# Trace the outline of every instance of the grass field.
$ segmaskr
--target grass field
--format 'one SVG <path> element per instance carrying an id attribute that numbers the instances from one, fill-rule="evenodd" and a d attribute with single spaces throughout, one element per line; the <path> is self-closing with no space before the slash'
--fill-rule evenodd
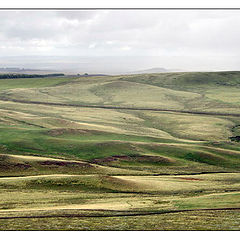
<path id="1" fill-rule="evenodd" d="M 172 73 L 108 76 L 70 77 L 55 77 L 31 79 L 0 79 L 0 230 L 240 230 L 240 93 L 240 72 L 223 72 L 195 73 Z"/>

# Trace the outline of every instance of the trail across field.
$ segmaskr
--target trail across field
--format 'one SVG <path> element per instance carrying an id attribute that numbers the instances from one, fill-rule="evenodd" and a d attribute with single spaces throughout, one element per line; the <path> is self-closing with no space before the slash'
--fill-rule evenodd
<path id="1" fill-rule="evenodd" d="M 166 112 L 178 113 L 195 114 L 200 115 L 219 116 L 225 116 L 240 117 L 240 114 L 236 113 L 227 113 L 207 112 L 198 111 L 178 110 L 170 109 L 150 108 L 141 108 L 127 107 L 111 106 L 91 105 L 90 105 L 70 104 L 49 102 L 29 101 L 13 99 L 0 98 L 1 101 L 12 102 L 28 104 L 46 105 L 55 106 L 71 107 L 86 108 L 105 109 L 124 110 L 143 111 L 147 111 Z"/>
<path id="2" fill-rule="evenodd" d="M 128 211 L 128 213 L 119 214 L 111 215 L 99 215 L 75 214 L 47 215 L 41 215 L 21 216 L 6 216 L 4 217 L 0 216 L 0 219 L 8 219 L 35 218 L 59 218 L 57 217 L 64 218 L 104 218 L 123 217 L 140 216 L 159 215 L 177 213 L 191 212 L 208 211 L 230 211 L 228 210 L 240 211 L 240 208 L 206 208 L 204 209 L 194 209 L 176 210 L 160 211 L 148 212 L 144 212 L 132 213 Z M 92 210 L 90 209 L 86 209 L 87 211 Z"/>

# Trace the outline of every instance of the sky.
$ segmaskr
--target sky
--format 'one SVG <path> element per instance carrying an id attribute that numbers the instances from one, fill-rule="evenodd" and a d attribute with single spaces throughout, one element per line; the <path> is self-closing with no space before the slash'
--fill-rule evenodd
<path id="1" fill-rule="evenodd" d="M 73 69 L 79 69 L 83 71 L 102 72 L 124 72 L 159 67 L 170 69 L 178 69 L 190 71 L 240 70 L 240 10 L 90 10 L 56 11 L 52 10 L 14 11 L 0 10 L 0 67 L 18 67 Z"/>

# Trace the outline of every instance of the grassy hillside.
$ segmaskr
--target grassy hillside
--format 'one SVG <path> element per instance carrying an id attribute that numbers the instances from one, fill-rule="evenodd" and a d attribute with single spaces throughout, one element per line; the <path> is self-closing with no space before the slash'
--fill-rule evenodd
<path id="1" fill-rule="evenodd" d="M 45 78 L 31 81 L 31 79 L 1 80 L 1 99 L 28 101 L 49 102 L 70 104 L 87 105 L 114 106 L 144 108 L 155 108 L 175 110 L 186 110 L 225 113 L 240 113 L 239 108 L 240 101 L 239 100 L 238 89 L 240 86 L 240 72 L 220 72 L 216 73 L 171 73 L 116 76 L 104 76 L 73 78 L 62 77 L 56 78 Z"/>
<path id="2" fill-rule="evenodd" d="M 84 229 L 110 229 L 114 230 L 149 229 L 211 229 L 239 229 L 235 223 L 239 217 L 240 167 L 240 93 L 240 72 L 200 72 L 198 73 L 167 73 L 113 76 L 61 77 L 22 79 L 0 79 L 0 217 L 1 229 Z M 169 223 L 154 226 L 149 222 L 161 221 L 165 218 Z M 209 225 L 205 226 L 204 210 L 210 214 Z M 183 218 L 191 219 L 191 223 L 181 223 Z M 99 216 L 104 217 L 104 221 L 98 220 Z M 224 224 L 220 221 L 221 217 L 225 219 Z M 149 223 L 141 223 L 141 218 Z M 194 219 L 193 214 L 200 217 Z M 30 224 L 25 228 L 27 220 Z M 109 223 L 109 228 L 103 222 Z M 37 218 L 44 216 L 42 220 Z"/>

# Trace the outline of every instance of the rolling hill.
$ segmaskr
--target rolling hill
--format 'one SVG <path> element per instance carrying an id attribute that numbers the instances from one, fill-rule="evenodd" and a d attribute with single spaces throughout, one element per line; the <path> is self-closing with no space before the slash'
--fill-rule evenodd
<path id="1" fill-rule="evenodd" d="M 153 225 L 143 225 L 140 220 L 156 221 L 169 220 L 162 228 L 173 229 L 175 225 L 180 230 L 194 228 L 193 224 L 180 224 L 179 221 L 188 216 L 192 217 L 193 211 L 199 215 L 198 223 L 202 230 L 217 229 L 214 219 L 221 225 L 220 217 L 225 219 L 224 229 L 230 229 L 234 224 L 231 219 L 239 219 L 240 145 L 239 141 L 240 131 L 240 72 L 170 72 L 160 73 L 108 76 L 73 76 L 13 79 L 0 79 L 0 222 L 1 229 L 23 229 L 28 219 L 31 229 L 40 229 L 36 222 L 36 218 L 47 218 L 49 226 L 45 229 L 84 229 L 84 226 L 93 229 L 105 229 L 104 221 L 99 222 L 98 217 L 104 217 L 112 230 L 119 230 L 117 221 L 121 229 L 131 230 L 130 224 L 133 220 L 137 223 L 131 229 L 155 229 Z M 214 217 L 207 227 L 203 224 L 206 220 L 201 211 L 206 211 Z M 85 216 L 85 222 L 81 220 L 81 227 L 75 222 Z M 134 214 L 139 216 L 133 219 Z"/>

